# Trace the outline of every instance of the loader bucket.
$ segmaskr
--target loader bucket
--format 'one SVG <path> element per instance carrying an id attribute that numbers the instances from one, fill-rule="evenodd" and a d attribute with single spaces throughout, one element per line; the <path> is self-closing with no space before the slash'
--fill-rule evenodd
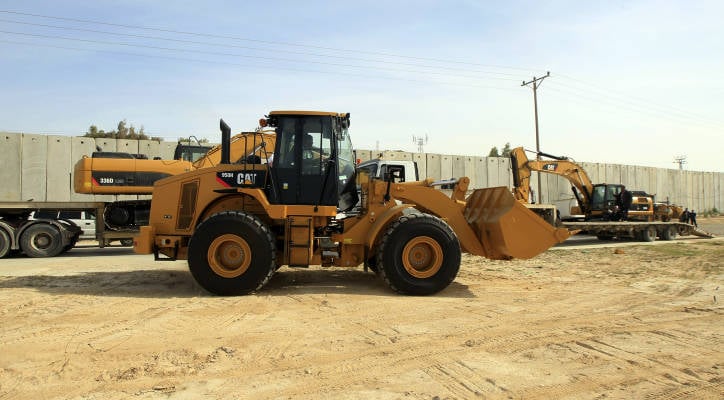
<path id="1" fill-rule="evenodd" d="M 485 251 L 484 257 L 495 259 L 505 259 L 516 258 L 527 259 L 536 256 L 556 244 L 564 241 L 572 235 L 567 229 L 553 227 L 542 218 L 517 201 L 506 187 L 496 187 L 476 190 L 466 199 L 464 215 L 468 223 L 475 232 Z"/>

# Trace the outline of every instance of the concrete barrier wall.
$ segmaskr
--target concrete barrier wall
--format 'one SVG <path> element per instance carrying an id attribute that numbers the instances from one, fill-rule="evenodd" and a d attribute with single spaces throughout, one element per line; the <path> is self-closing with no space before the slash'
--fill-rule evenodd
<path id="1" fill-rule="evenodd" d="M 0 160 L 2 160 L 0 166 L 0 201 L 20 201 L 21 187 L 21 177 L 20 173 L 22 156 L 21 153 L 21 140 L 22 136 L 18 134 L 12 134 L 2 133 L 0 136 Z"/>
<path id="2" fill-rule="evenodd" d="M 85 195 L 73 193 L 73 165 L 85 155 L 89 156 L 99 147 L 104 151 L 119 151 L 144 154 L 151 158 L 172 159 L 176 142 L 140 141 L 12 133 L 0 133 L 0 201 L 17 201 L 33 199 L 37 201 L 107 201 L 138 198 L 134 196 Z M 626 165 L 579 162 L 594 183 L 623 183 L 631 190 L 642 190 L 655 195 L 658 201 L 669 201 L 701 212 L 715 208 L 724 211 L 724 172 L 710 172 L 686 171 Z M 447 179 L 468 176 L 471 181 L 471 189 L 499 186 L 512 187 L 512 178 L 509 159 L 502 157 L 482 157 L 396 151 L 363 150 L 357 150 L 357 159 L 364 161 L 381 156 L 390 159 L 412 160 L 417 162 L 420 178 Z M 550 174 L 541 174 L 542 202 L 556 204 L 565 214 L 575 202 L 570 183 L 563 178 Z M 538 174 L 532 173 L 531 186 L 537 192 Z"/>

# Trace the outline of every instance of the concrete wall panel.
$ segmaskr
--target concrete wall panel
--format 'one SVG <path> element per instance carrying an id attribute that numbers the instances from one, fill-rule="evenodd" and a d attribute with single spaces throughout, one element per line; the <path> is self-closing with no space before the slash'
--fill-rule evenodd
<path id="1" fill-rule="evenodd" d="M 46 201 L 46 195 L 47 189 L 46 185 L 47 177 L 47 169 L 46 165 L 47 159 L 47 135 L 23 134 L 21 140 L 21 201 L 28 201 L 32 199 L 35 201 Z"/>
<path id="2" fill-rule="evenodd" d="M 100 148 L 100 151 L 109 152 L 114 152 L 118 151 L 117 148 L 117 140 L 110 138 L 94 138 L 97 148 Z"/>
<path id="3" fill-rule="evenodd" d="M 65 136 L 47 136 L 47 158 L 46 162 L 47 170 L 47 178 L 46 185 L 47 189 L 46 198 L 49 201 L 70 201 L 70 195 L 73 190 L 72 174 L 71 173 L 74 163 L 70 150 L 71 146 L 71 137 Z"/>
<path id="4" fill-rule="evenodd" d="M 473 189 L 477 187 L 475 185 L 477 178 L 477 171 L 475 162 L 474 157 L 468 156 L 461 156 L 462 160 L 463 167 L 463 171 L 461 176 L 467 176 L 470 180 L 469 189 Z"/>
<path id="5" fill-rule="evenodd" d="M 20 172 L 22 156 L 21 145 L 21 135 L 12 133 L 0 133 L 0 170 L 0 182 L 3 182 L 0 186 L 0 201 L 21 201 L 21 176 Z"/>
<path id="6" fill-rule="evenodd" d="M 487 173 L 487 187 L 494 187 L 499 186 L 498 179 L 498 168 L 497 157 L 486 157 Z"/>
<path id="7" fill-rule="evenodd" d="M 441 156 L 436 154 L 431 154 L 427 153 L 426 156 L 426 176 L 435 180 L 439 180 L 441 176 L 441 171 L 442 167 L 441 160 Z"/>
<path id="8" fill-rule="evenodd" d="M 139 154 L 139 140 L 116 139 L 116 151 L 120 152 L 124 152 L 132 154 Z"/>
<path id="9" fill-rule="evenodd" d="M 605 181 L 605 168 L 602 164 L 582 162 L 578 164 L 584 169 L 589 177 L 592 183 L 599 183 Z"/>
<path id="10" fill-rule="evenodd" d="M 453 156 L 449 155 L 440 155 L 440 178 L 438 179 L 444 180 L 454 178 L 456 177 L 453 174 Z"/>
<path id="11" fill-rule="evenodd" d="M 155 157 L 160 156 L 159 147 L 159 142 L 151 140 L 138 140 L 138 146 L 137 153 L 147 155 L 148 159 L 152 159 Z"/>
<path id="12" fill-rule="evenodd" d="M 164 142 L 166 141 L 159 143 L 159 153 L 161 158 L 167 160 L 173 159 L 174 154 L 177 144 L 178 143 L 172 142 Z"/>
<path id="13" fill-rule="evenodd" d="M 420 180 L 423 180 L 427 178 L 426 166 L 427 164 L 427 158 L 425 154 L 423 153 L 414 153 L 412 156 L 413 162 L 414 160 L 417 164 L 419 177 Z"/>
<path id="14" fill-rule="evenodd" d="M 485 157 L 472 157 L 472 167 L 475 172 L 475 178 L 473 181 L 471 178 L 471 187 L 476 189 L 488 187 L 487 180 L 487 165 Z"/>
<path id="15" fill-rule="evenodd" d="M 383 151 L 382 154 L 381 158 L 385 159 L 396 160 L 400 160 L 411 161 L 412 159 L 412 153 L 399 151 Z"/>
<path id="16" fill-rule="evenodd" d="M 465 158 L 467 157 L 457 155 L 455 156 L 451 156 L 452 170 L 451 178 L 452 177 L 457 179 L 461 177 L 468 176 L 469 172 L 465 168 Z"/>

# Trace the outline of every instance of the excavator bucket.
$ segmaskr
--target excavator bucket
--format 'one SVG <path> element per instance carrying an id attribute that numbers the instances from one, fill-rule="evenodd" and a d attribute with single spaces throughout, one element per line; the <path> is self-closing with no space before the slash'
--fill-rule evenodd
<path id="1" fill-rule="evenodd" d="M 536 256 L 556 244 L 564 241 L 572 235 L 567 229 L 553 227 L 542 218 L 517 201 L 506 187 L 496 187 L 476 190 L 466 199 L 464 216 L 468 223 L 475 232 L 485 251 L 484 257 L 494 259 L 507 259 L 514 258 L 527 259 Z"/>

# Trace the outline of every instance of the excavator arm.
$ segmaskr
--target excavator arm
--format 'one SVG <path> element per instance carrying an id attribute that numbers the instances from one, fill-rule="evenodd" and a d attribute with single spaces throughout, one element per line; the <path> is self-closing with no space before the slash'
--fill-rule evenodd
<path id="1" fill-rule="evenodd" d="M 593 192 L 593 185 L 589 177 L 583 168 L 566 157 L 558 157 L 543 153 L 538 153 L 542 156 L 550 158 L 546 160 L 529 160 L 523 148 L 518 146 L 511 151 L 511 158 L 513 173 L 514 187 L 513 191 L 515 199 L 524 203 L 528 203 L 530 191 L 530 179 L 532 171 L 555 174 L 566 178 L 573 186 L 579 205 L 585 214 L 590 208 L 591 200 Z"/>

